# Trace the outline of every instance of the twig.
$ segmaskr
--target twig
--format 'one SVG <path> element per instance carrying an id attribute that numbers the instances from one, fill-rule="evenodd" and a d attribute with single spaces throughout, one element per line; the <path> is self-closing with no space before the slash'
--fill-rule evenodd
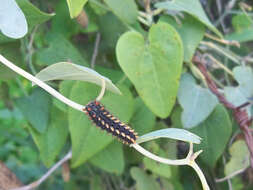
<path id="1" fill-rule="evenodd" d="M 223 44 L 228 45 L 232 45 L 237 47 L 240 48 L 240 43 L 237 41 L 233 40 L 231 41 L 223 39 L 218 38 L 208 33 L 205 33 L 205 37 L 209 37 L 208 38 L 216 41 Z"/>
<path id="2" fill-rule="evenodd" d="M 220 53 L 227 57 L 231 60 L 238 64 L 240 64 L 239 60 L 240 58 L 234 54 L 234 53 L 223 48 L 211 42 L 203 41 L 201 41 L 200 44 L 215 50 Z"/>
<path id="3" fill-rule="evenodd" d="M 217 65 L 225 71 L 232 76 L 234 76 L 233 72 L 227 67 L 224 65 L 211 55 L 209 54 L 205 54 L 202 56 L 207 57 Z"/>
<path id="4" fill-rule="evenodd" d="M 142 147 L 138 144 L 134 143 L 131 147 L 135 148 L 136 150 L 145 156 L 151 159 L 161 163 L 172 165 L 187 165 L 191 167 L 195 170 L 199 177 L 201 181 L 203 189 L 206 190 L 210 190 L 204 175 L 202 171 L 196 163 L 195 160 L 202 151 L 203 150 L 193 153 L 193 145 L 191 142 L 188 154 L 186 158 L 184 159 L 175 160 L 171 160 L 166 158 L 163 158 L 153 154 Z"/>
<path id="5" fill-rule="evenodd" d="M 29 190 L 37 187 L 43 182 L 58 168 L 64 163 L 72 158 L 72 153 L 71 151 L 68 153 L 59 161 L 51 168 L 49 169 L 47 173 L 43 175 L 40 179 L 28 185 L 18 188 L 12 189 L 13 190 Z"/>
<path id="6" fill-rule="evenodd" d="M 4 57 L 0 54 L 0 62 L 1 62 L 8 67 L 20 75 L 24 77 L 32 82 L 36 84 L 45 90 L 53 96 L 55 97 L 64 103 L 77 110 L 82 111 L 84 107 L 84 106 L 72 101 L 69 99 L 65 97 L 57 91 L 42 81 L 30 74 L 18 67 L 9 61 Z"/>
<path id="7" fill-rule="evenodd" d="M 101 37 L 101 34 L 98 32 L 96 35 L 95 46 L 94 47 L 91 63 L 91 68 L 94 69 L 97 55 L 98 54 L 98 50 Z"/>
<path id="8" fill-rule="evenodd" d="M 238 170 L 225 177 L 217 179 L 215 179 L 215 182 L 220 183 L 232 178 L 235 176 L 240 174 L 244 172 L 247 168 L 243 168 L 243 169 Z"/>
<path id="9" fill-rule="evenodd" d="M 226 99 L 224 95 L 219 92 L 217 87 L 213 80 L 212 80 L 208 74 L 205 66 L 206 64 L 205 60 L 197 56 L 194 56 L 193 61 L 193 62 L 197 64 L 200 70 L 203 74 L 204 75 L 207 82 L 209 88 L 217 97 L 222 104 L 227 108 L 232 110 L 233 111 L 233 115 L 236 121 L 244 135 L 245 141 L 248 147 L 250 154 L 250 160 L 251 166 L 253 169 L 253 137 L 249 127 L 251 126 L 252 120 L 248 115 L 247 110 L 243 109 L 244 107 L 250 104 L 248 102 L 238 107 L 235 106 Z"/>

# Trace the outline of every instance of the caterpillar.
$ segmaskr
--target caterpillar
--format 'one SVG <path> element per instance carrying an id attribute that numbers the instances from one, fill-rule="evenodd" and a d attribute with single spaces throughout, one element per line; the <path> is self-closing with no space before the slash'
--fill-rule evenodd
<path id="1" fill-rule="evenodd" d="M 122 122 L 117 118 L 115 117 L 107 110 L 105 108 L 100 102 L 96 101 L 91 101 L 93 102 L 88 103 L 83 110 L 89 117 L 94 123 L 95 125 L 99 127 L 103 130 L 105 130 L 109 133 L 116 137 L 124 143 L 129 145 L 135 143 L 137 138 L 138 138 L 137 133 L 126 124 Z"/>

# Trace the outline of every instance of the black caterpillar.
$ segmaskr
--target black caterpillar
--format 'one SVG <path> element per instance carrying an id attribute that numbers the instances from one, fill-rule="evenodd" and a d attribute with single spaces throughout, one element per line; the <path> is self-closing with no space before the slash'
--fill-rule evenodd
<path id="1" fill-rule="evenodd" d="M 110 133 L 114 136 L 115 136 L 125 144 L 132 144 L 136 142 L 137 137 L 138 137 L 136 132 L 127 125 L 119 120 L 119 119 L 110 114 L 100 102 L 96 101 L 92 101 L 85 106 L 84 111 L 95 124 L 95 125 L 99 127 L 103 130 L 105 130 L 109 133 Z"/>

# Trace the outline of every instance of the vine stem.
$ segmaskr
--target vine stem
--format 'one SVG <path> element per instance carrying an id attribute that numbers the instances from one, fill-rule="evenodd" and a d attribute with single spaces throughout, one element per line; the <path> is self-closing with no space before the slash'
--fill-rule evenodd
<path id="1" fill-rule="evenodd" d="M 58 168 L 64 163 L 72 158 L 72 151 L 69 151 L 65 156 L 52 167 L 49 169 L 47 173 L 43 175 L 40 179 L 30 184 L 19 188 L 11 189 L 12 190 L 29 190 L 37 187 L 43 182 Z"/>
<path id="2" fill-rule="evenodd" d="M 166 158 L 160 157 L 148 151 L 139 145 L 139 144 L 136 143 L 130 146 L 136 149 L 136 150 L 145 156 L 149 158 L 158 162 L 170 165 L 187 165 L 193 168 L 196 172 L 201 182 L 203 189 L 204 190 L 210 190 L 210 189 L 207 182 L 205 177 L 202 171 L 199 167 L 195 161 L 195 160 L 199 155 L 202 151 L 203 150 L 193 153 L 193 145 L 191 142 L 188 154 L 186 158 L 185 159 L 171 160 Z"/>
<path id="3" fill-rule="evenodd" d="M 84 107 L 84 106 L 72 101 L 64 96 L 54 89 L 48 85 L 44 82 L 35 77 L 17 66 L 16 65 L 12 63 L 0 54 L 0 62 L 2 62 L 5 66 L 9 67 L 9 68 L 17 73 L 22 76 L 39 86 L 45 90 L 50 94 L 61 101 L 73 108 L 77 110 L 82 111 Z"/>

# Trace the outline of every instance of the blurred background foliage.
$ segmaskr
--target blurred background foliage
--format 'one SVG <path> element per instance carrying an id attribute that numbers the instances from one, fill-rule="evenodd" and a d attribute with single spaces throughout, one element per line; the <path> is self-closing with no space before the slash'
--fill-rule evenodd
<path id="1" fill-rule="evenodd" d="M 138 57 L 132 57 L 131 51 L 137 51 L 139 47 L 135 44 L 127 46 L 128 41 L 139 38 L 121 34 L 131 30 L 138 31 L 146 41 L 147 37 L 163 41 L 164 32 L 153 29 L 148 33 L 150 26 L 147 20 L 140 19 L 139 12 L 148 10 L 144 0 L 97 0 L 81 1 L 77 4 L 71 4 L 72 0 L 16 0 L 26 17 L 29 31 L 25 37 L 19 40 L 12 39 L 0 34 L 0 53 L 17 65 L 34 75 L 47 66 L 62 61 L 70 61 L 76 64 L 91 67 L 114 82 L 124 95 L 118 96 L 108 91 L 102 101 L 115 115 L 132 126 L 141 135 L 154 130 L 171 127 L 188 129 L 203 138 L 202 144 L 196 147 L 204 150 L 198 161 L 206 176 L 211 189 L 248 190 L 253 188 L 252 179 L 253 173 L 249 166 L 249 153 L 238 128 L 233 119 L 231 113 L 218 103 L 216 98 L 207 88 L 191 61 L 192 57 L 197 50 L 209 57 L 209 67 L 213 78 L 227 98 L 236 105 L 240 105 L 253 95 L 252 85 L 253 75 L 251 65 L 253 61 L 252 46 L 253 34 L 252 1 L 237 0 L 197 0 L 191 1 L 177 0 L 175 4 L 151 0 L 151 9 L 162 8 L 166 11 L 153 17 L 153 22 L 165 22 L 173 28 L 167 30 L 177 38 L 181 38 L 178 46 L 173 45 L 180 65 L 184 62 L 178 94 L 177 88 L 172 85 L 167 87 L 173 101 L 168 103 L 169 109 L 162 113 L 153 102 L 152 97 L 147 97 L 138 87 L 138 79 L 130 72 L 136 65 L 127 66 L 129 61 L 136 61 Z M 96 129 L 83 114 L 69 108 L 37 87 L 32 87 L 30 82 L 0 64 L 0 158 L 25 185 L 41 177 L 54 163 L 65 155 L 72 145 L 74 157 L 71 164 L 70 180 L 64 180 L 61 176 L 67 173 L 68 167 L 59 170 L 37 189 L 82 189 L 103 190 L 107 189 L 138 190 L 160 189 L 173 190 L 193 190 L 201 189 L 200 183 L 193 170 L 185 166 L 179 167 L 164 165 L 152 161 Z M 75 81 L 55 81 L 48 83 L 65 96 L 83 105 L 96 98 L 100 88 L 92 84 Z M 156 154 L 173 159 L 185 157 L 188 147 L 186 143 L 166 140 L 162 139 L 146 143 L 145 147 Z M 206 30 L 212 31 L 213 36 L 223 36 L 227 40 L 234 40 L 240 42 L 240 47 L 220 43 L 210 37 Z M 239 170 L 244 170 L 241 174 L 220 182 L 216 180 Z M 177 76 L 168 76 L 169 81 L 179 80 L 181 69 Z M 225 65 L 227 71 L 215 63 L 212 58 Z M 149 88 L 150 83 L 145 83 L 142 88 Z M 162 47 L 163 43 L 159 42 L 157 48 Z M 196 102 L 191 101 L 197 96 Z M 175 73 L 179 72 L 175 67 Z M 251 114 L 251 108 L 247 109 Z"/>

